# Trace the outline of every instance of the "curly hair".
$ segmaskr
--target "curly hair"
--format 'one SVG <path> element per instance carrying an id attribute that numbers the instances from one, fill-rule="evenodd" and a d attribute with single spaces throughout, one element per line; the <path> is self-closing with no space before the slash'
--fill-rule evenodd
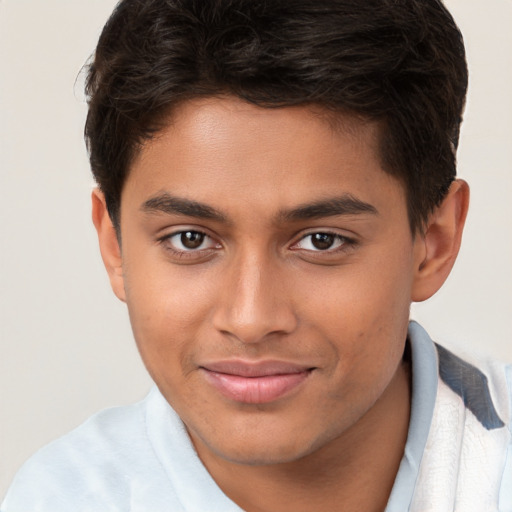
<path id="1" fill-rule="evenodd" d="M 85 134 L 93 174 L 105 196 L 110 217 L 117 229 L 122 189 L 132 161 L 143 143 L 161 129 L 177 104 L 195 97 L 230 94 L 263 108 L 276 108 L 297 105 L 319 105 L 335 112 L 350 112 L 381 123 L 380 157 L 384 171 L 400 179 L 406 190 L 409 221 L 413 232 L 422 228 L 431 211 L 441 202 L 456 174 L 456 152 L 468 78 L 463 39 L 453 19 L 439 0 L 123 0 L 118 4 L 103 30 L 88 69 L 86 88 L 89 108 Z"/>

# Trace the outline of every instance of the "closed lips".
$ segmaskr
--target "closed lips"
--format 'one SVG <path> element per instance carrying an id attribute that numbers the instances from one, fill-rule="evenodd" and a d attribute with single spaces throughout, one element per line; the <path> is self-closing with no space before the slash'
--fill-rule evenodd
<path id="1" fill-rule="evenodd" d="M 223 395 L 227 398 L 234 401 L 251 404 L 260 404 L 274 401 L 287 394 L 306 380 L 314 368 L 285 362 L 271 361 L 250 364 L 237 361 L 222 361 L 205 364 L 201 368 L 204 372 L 207 381 L 211 384 Z"/>

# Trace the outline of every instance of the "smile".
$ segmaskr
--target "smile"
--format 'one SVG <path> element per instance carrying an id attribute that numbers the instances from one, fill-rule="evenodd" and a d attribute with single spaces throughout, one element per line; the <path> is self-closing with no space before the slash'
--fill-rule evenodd
<path id="1" fill-rule="evenodd" d="M 313 369 L 292 364 L 272 361 L 255 364 L 251 364 L 240 362 L 227 361 L 213 363 L 201 367 L 206 380 L 223 395 L 227 398 L 234 401 L 249 404 L 260 404 L 272 402 L 288 394 L 308 378 Z"/>

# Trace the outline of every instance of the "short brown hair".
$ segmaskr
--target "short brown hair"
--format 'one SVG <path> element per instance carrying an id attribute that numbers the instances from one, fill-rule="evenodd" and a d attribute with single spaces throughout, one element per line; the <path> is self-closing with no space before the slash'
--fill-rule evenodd
<path id="1" fill-rule="evenodd" d="M 399 178 L 406 188 L 410 223 L 413 231 L 421 228 L 431 211 L 441 202 L 456 174 L 455 156 L 468 79 L 462 36 L 453 19 L 441 2 L 435 0 L 121 0 L 104 28 L 88 70 L 86 89 L 89 105 L 85 134 L 93 174 L 105 196 L 111 220 L 118 228 L 121 193 L 132 160 L 141 144 L 159 130 L 165 117 L 176 104 L 197 96 L 231 94 L 262 107 L 271 108 L 305 104 L 317 104 L 335 111 L 348 111 L 382 123 L 381 158 L 385 171 Z"/>

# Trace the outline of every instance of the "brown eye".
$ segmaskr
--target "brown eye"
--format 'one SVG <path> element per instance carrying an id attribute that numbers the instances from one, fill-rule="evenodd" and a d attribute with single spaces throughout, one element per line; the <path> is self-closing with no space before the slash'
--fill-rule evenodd
<path id="1" fill-rule="evenodd" d="M 319 250 L 326 250 L 331 248 L 335 242 L 336 236 L 332 234 L 326 233 L 316 233 L 311 236 L 311 243 L 313 247 Z"/>
<path id="2" fill-rule="evenodd" d="M 298 243 L 291 247 L 295 250 L 300 250 L 314 252 L 324 252 L 330 254 L 345 248 L 353 247 L 355 244 L 354 240 L 348 238 L 340 234 L 320 231 L 305 235 Z"/>
<path id="3" fill-rule="evenodd" d="M 163 245 L 173 251 L 180 253 L 196 253 L 200 253 L 210 249 L 216 249 L 220 248 L 220 244 L 203 232 L 195 230 L 181 230 L 183 231 L 178 231 L 173 234 L 162 237 L 161 241 Z"/>
<path id="4" fill-rule="evenodd" d="M 200 247 L 203 243 L 205 238 L 205 234 L 195 231 L 187 231 L 181 233 L 180 237 L 180 241 L 183 246 L 187 249 L 196 249 Z"/>

